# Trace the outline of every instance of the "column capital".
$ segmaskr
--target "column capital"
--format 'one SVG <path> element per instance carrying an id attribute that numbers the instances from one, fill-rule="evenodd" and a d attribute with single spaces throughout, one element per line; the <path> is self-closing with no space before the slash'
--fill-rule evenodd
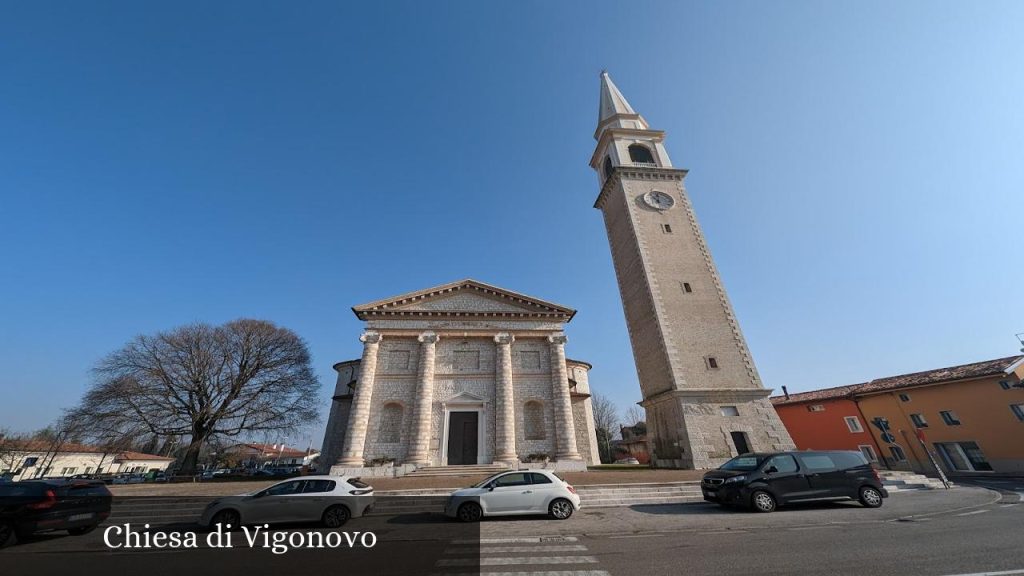
<path id="1" fill-rule="evenodd" d="M 562 345 L 566 344 L 567 340 L 567 336 L 563 333 L 557 333 L 551 335 L 547 337 L 548 342 L 555 345 Z"/>
<path id="2" fill-rule="evenodd" d="M 422 343 L 428 343 L 433 344 L 439 341 L 439 337 L 436 333 L 431 331 L 427 331 L 420 334 L 417 338 L 418 341 Z"/>
<path id="3" fill-rule="evenodd" d="M 505 332 L 495 334 L 494 338 L 494 342 L 500 345 L 509 345 L 513 343 L 515 339 L 513 334 Z"/>
<path id="4" fill-rule="evenodd" d="M 379 332 L 373 331 L 368 330 L 361 334 L 359 338 L 362 343 L 367 344 L 373 344 L 378 343 L 382 340 L 382 336 Z"/>

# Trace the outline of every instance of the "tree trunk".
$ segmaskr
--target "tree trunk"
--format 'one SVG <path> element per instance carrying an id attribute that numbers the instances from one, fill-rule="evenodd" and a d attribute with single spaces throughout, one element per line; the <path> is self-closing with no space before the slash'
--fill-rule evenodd
<path id="1" fill-rule="evenodd" d="M 177 473 L 180 475 L 194 475 L 196 472 L 200 452 L 206 440 L 205 436 L 193 435 L 192 439 L 182 459 L 182 464 Z"/>

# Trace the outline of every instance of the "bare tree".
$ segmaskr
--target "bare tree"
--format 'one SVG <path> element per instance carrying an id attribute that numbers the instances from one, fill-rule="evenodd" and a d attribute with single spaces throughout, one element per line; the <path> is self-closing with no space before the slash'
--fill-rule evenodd
<path id="1" fill-rule="evenodd" d="M 620 420 L 617 407 L 609 398 L 599 393 L 594 392 L 591 397 L 595 428 L 601 462 L 608 463 L 613 461 L 611 446 L 612 441 L 618 433 Z"/>
<path id="2" fill-rule="evenodd" d="M 103 430 L 129 431 L 138 426 L 151 434 L 188 438 L 188 444 L 182 456 L 180 474 L 194 474 L 202 446 L 213 436 L 233 436 L 250 432 L 291 430 L 317 420 L 319 383 L 311 367 L 311 358 L 304 341 L 293 332 L 265 321 L 242 319 L 219 326 L 200 324 L 188 325 L 150 336 L 139 336 L 98 363 L 94 370 L 94 382 L 75 411 L 81 421 L 97 422 Z"/>
<path id="3" fill-rule="evenodd" d="M 630 406 L 625 415 L 625 422 L 629 427 L 645 421 L 645 417 L 637 405 L 634 404 Z"/>
<path id="4" fill-rule="evenodd" d="M 6 429 L 0 429 L 0 473 L 4 472 L 15 473 L 19 470 L 25 454 L 26 447 L 28 440 L 28 436 L 20 433 L 13 433 Z"/>

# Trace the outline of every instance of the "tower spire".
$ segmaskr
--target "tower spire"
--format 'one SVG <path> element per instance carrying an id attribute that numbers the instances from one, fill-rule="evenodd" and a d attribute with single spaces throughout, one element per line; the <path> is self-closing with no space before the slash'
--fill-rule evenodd
<path id="1" fill-rule="evenodd" d="M 599 139 L 604 130 L 609 127 L 643 129 L 649 128 L 646 121 L 635 111 L 612 80 L 606 70 L 602 70 L 600 77 L 600 94 L 598 124 L 594 139 Z"/>

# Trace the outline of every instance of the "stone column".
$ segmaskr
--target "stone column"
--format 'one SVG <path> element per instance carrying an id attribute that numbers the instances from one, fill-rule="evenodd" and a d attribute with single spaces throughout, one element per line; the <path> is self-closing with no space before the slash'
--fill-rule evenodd
<path id="1" fill-rule="evenodd" d="M 513 463 L 518 463 L 518 456 L 516 451 L 515 410 L 512 376 L 512 357 L 511 346 L 514 341 L 514 336 L 508 333 L 498 333 L 494 338 L 496 345 L 496 367 L 495 414 L 496 422 L 495 445 L 496 452 L 494 458 L 494 462 Z"/>
<path id="2" fill-rule="evenodd" d="M 577 448 L 575 427 L 573 418 L 564 347 L 568 337 L 560 333 L 547 337 L 550 344 L 550 365 L 552 378 L 556 440 L 556 460 L 582 460 Z"/>
<path id="3" fill-rule="evenodd" d="M 378 332 L 372 331 L 366 331 L 359 338 L 365 344 L 360 364 L 360 370 L 353 396 L 352 405 L 341 457 L 336 465 L 350 467 L 364 467 L 363 454 L 370 412 L 376 369 L 379 344 L 382 338 Z"/>
<path id="4" fill-rule="evenodd" d="M 417 337 L 420 344 L 416 398 L 413 410 L 413 433 L 410 441 L 407 462 L 419 465 L 428 465 L 432 462 L 429 450 L 429 444 L 432 433 L 431 426 L 432 416 L 436 344 L 439 338 L 436 333 L 427 331 Z"/>

